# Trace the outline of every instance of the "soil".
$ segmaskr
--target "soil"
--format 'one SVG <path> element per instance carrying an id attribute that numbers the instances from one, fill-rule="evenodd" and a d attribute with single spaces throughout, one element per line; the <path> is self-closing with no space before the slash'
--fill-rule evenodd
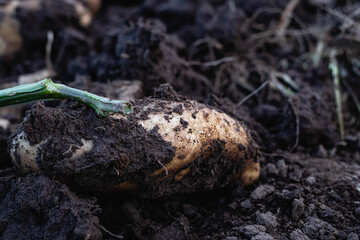
<path id="1" fill-rule="evenodd" d="M 137 149 L 131 159 L 134 164 L 150 156 L 166 163 L 175 150 L 155 132 L 147 133 L 139 127 L 135 133 L 130 125 L 112 132 L 110 126 L 115 120 L 98 118 L 92 110 L 79 104 L 58 101 L 0 109 L 0 239 L 229 239 L 360 239 L 360 94 L 357 22 L 359 18 L 357 1 L 289 1 L 281 0 L 267 1 L 259 0 L 248 2 L 233 0 L 166 1 L 162 0 L 122 1 L 103 0 L 103 5 L 88 27 L 81 26 L 74 16 L 65 14 L 46 0 L 43 9 L 36 15 L 19 10 L 15 18 L 32 26 L 21 24 L 22 48 L 13 54 L 0 57 L 0 86 L 16 85 L 20 77 L 46 68 L 45 52 L 48 30 L 55 32 L 51 57 L 56 76 L 53 80 L 113 98 L 127 98 L 139 104 L 148 100 L 133 100 L 152 95 L 160 101 L 168 100 L 182 102 L 193 99 L 224 112 L 245 124 L 262 151 L 260 180 L 249 186 L 231 184 L 213 190 L 172 192 L 162 195 L 157 192 L 141 196 L 127 192 L 101 192 L 85 190 L 82 185 L 100 187 L 98 177 L 113 182 L 113 165 L 105 166 L 104 162 L 116 163 L 118 150 L 114 147 L 105 158 L 96 158 L 95 152 L 90 161 L 80 166 L 66 166 L 60 157 L 74 144 L 73 152 L 84 140 L 98 138 L 98 146 L 111 146 L 115 143 L 123 143 L 123 153 L 129 147 Z M 49 133 L 58 136 L 47 143 L 51 151 L 42 152 L 54 163 L 43 166 L 45 174 L 21 174 L 11 162 L 6 141 L 22 127 L 33 133 L 31 137 L 32 143 L 41 142 Z M 339 69 L 343 125 L 345 134 L 340 134 L 338 107 L 333 82 L 334 76 L 328 64 Z M 87 175 L 71 175 L 71 180 L 58 175 L 72 168 L 88 168 Z M 150 165 L 145 171 L 151 172 L 160 166 Z M 0 7 L 11 1 L 0 1 Z M 48 121 L 51 116 L 60 121 Z M 95 128 L 101 124 L 109 127 Z"/>

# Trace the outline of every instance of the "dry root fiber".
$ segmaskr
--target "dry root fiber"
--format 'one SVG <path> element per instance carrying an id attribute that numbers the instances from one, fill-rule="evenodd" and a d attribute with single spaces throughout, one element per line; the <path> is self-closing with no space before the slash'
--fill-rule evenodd
<path id="1" fill-rule="evenodd" d="M 257 146 L 241 123 L 227 115 L 197 102 L 185 100 L 175 95 L 163 94 L 158 92 L 156 96 L 169 99 L 149 98 L 136 101 L 134 113 L 126 115 L 115 114 L 105 118 L 99 118 L 91 109 L 78 105 L 74 105 L 66 109 L 56 108 L 47 108 L 40 104 L 32 109 L 18 129 L 9 139 L 9 150 L 14 164 L 24 173 L 41 171 L 48 175 L 54 175 L 59 179 L 71 185 L 97 191 L 122 190 L 133 190 L 145 197 L 159 197 L 179 193 L 206 190 L 222 187 L 232 182 L 250 184 L 259 178 L 260 167 L 258 160 L 259 154 Z"/>

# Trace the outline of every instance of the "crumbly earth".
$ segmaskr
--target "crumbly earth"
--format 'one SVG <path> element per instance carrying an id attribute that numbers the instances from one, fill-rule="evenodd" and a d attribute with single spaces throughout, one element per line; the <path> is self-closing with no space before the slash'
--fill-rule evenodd
<path id="1" fill-rule="evenodd" d="M 357 1 L 325 0 L 288 1 L 284 0 L 255 0 L 251 1 L 229 0 L 151 0 L 123 1 L 103 0 L 103 6 L 88 28 L 79 27 L 78 23 L 43 12 L 33 19 L 46 19 L 46 26 L 34 24 L 25 13 L 19 11 L 18 16 L 31 25 L 21 29 L 22 35 L 29 39 L 39 36 L 39 41 L 27 41 L 21 51 L 12 56 L 0 59 L 0 82 L 15 84 L 19 76 L 45 68 L 46 32 L 52 29 L 55 34 L 51 56 L 57 75 L 56 81 L 74 84 L 73 79 L 86 78 L 91 84 L 80 88 L 104 95 L 116 92 L 111 81 L 142 81 L 144 95 L 148 97 L 159 84 L 167 82 L 188 99 L 197 99 L 246 123 L 254 139 L 259 145 L 264 157 L 261 161 L 262 172 L 259 181 L 250 186 L 227 186 L 218 190 L 187 194 L 180 194 L 158 199 L 145 199 L 126 193 L 92 193 L 72 186 L 67 192 L 84 200 L 94 199 L 101 212 L 94 213 L 99 219 L 100 228 L 95 224 L 93 230 L 100 229 L 103 239 L 224 239 L 228 240 L 247 239 L 287 239 L 291 240 L 312 239 L 358 239 L 360 234 L 360 190 L 359 186 L 360 142 L 360 118 L 359 114 L 360 78 L 358 29 L 356 24 L 359 20 Z M 25 202 L 41 203 L 39 186 L 46 190 L 53 189 L 47 198 L 59 192 L 52 188 L 63 186 L 55 180 L 41 175 L 21 176 L 10 163 L 5 144 L 0 144 L 0 201 L 3 217 L 9 209 L 19 216 L 29 211 L 14 211 L 19 208 L 13 194 L 27 193 Z M 0 238 L 8 239 L 22 229 L 58 234 L 62 229 L 75 229 L 75 221 L 51 229 L 45 224 L 35 226 L 32 221 L 12 221 L 11 230 L 0 223 Z M 340 89 L 345 132 L 343 141 L 340 135 L 332 72 L 328 67 L 335 49 L 340 77 Z M 48 102 L 37 106 L 39 117 L 47 115 L 40 110 L 55 111 L 59 104 L 69 112 L 57 112 L 58 116 L 79 113 L 86 119 L 94 120 L 92 110 L 62 102 Z M 10 126 L 1 130 L 0 139 L 4 143 L 12 130 L 23 121 L 24 113 L 28 106 L 16 108 L 19 113 L 10 115 L 9 111 L 0 110 L 1 117 L 10 120 Z M 51 222 L 62 221 L 65 213 L 50 203 L 47 209 L 52 209 Z M 169 91 L 158 90 L 154 95 L 180 102 L 185 100 Z M 54 148 L 62 154 L 70 148 L 57 139 Z M 67 213 L 90 209 L 81 205 L 72 205 Z M 82 144 L 82 140 L 75 136 L 74 144 Z M 62 126 L 56 131 L 68 131 Z M 252 97 L 244 100 L 252 92 Z"/>
<path id="2" fill-rule="evenodd" d="M 30 239 L 34 238 L 39 239 L 101 239 L 102 235 L 100 228 L 98 216 L 100 212 L 93 199 L 84 199 L 71 192 L 68 187 L 43 175 L 35 174 L 24 177 L 17 176 L 12 173 L 7 173 L 1 172 L 0 180 L 3 193 L 0 206 L 2 210 L 0 214 L 0 230 L 2 239 Z"/>
<path id="3" fill-rule="evenodd" d="M 114 32 L 106 36 L 102 45 L 102 52 L 94 54 L 89 61 L 90 71 L 93 77 L 101 81 L 120 79 L 133 79 L 140 80 L 144 83 L 146 93 L 151 95 L 154 87 L 158 87 L 161 83 L 169 83 L 180 93 L 186 93 L 191 94 L 193 98 L 204 97 L 209 93 L 214 91 L 206 78 L 192 69 L 187 61 L 180 57 L 177 52 L 179 48 L 184 48 L 179 40 L 166 34 L 166 29 L 163 23 L 157 20 L 148 20 L 140 19 L 128 26 L 124 24 L 120 27 L 118 32 Z"/>

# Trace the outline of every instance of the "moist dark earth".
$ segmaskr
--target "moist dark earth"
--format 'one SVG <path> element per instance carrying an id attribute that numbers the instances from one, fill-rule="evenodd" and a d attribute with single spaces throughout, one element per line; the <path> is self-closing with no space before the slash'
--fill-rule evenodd
<path id="1" fill-rule="evenodd" d="M 113 98 L 132 100 L 150 96 L 177 101 L 193 99 L 224 112 L 244 123 L 261 149 L 261 175 L 259 180 L 251 186 L 232 185 L 219 189 L 185 194 L 175 193 L 167 197 L 145 198 L 131 192 L 99 193 L 86 190 L 48 174 L 34 173 L 26 175 L 19 172 L 12 163 L 8 152 L 7 141 L 21 123 L 30 108 L 41 119 L 41 109 L 55 112 L 61 115 L 61 111 L 82 111 L 89 119 L 95 114 L 82 105 L 59 101 L 22 105 L 0 109 L 0 239 L 255 239 L 289 239 L 293 240 L 316 239 L 360 239 L 360 70 L 359 5 L 358 1 L 322 0 L 289 1 L 281 0 L 262 1 L 220 0 L 170 0 L 119 1 L 103 0 L 101 8 L 93 13 L 92 23 L 85 26 L 80 24 L 75 13 L 67 14 L 67 8 L 52 7 L 50 0 L 43 0 L 42 8 L 35 14 L 19 7 L 12 17 L 18 21 L 22 44 L 15 52 L 0 56 L 0 89 L 19 84 L 20 79 L 50 67 L 46 55 L 50 56 L 51 68 L 55 72 L 54 81 Z M 160 158 L 173 153 L 170 146 L 161 143 L 153 148 Z M 62 145 L 62 139 L 57 139 L 56 151 L 66 152 L 69 146 Z M 59 127 L 59 132 L 74 131 L 78 123 L 74 118 L 74 124 L 66 129 Z M 164 83 L 170 84 L 175 90 L 163 91 Z M 11 0 L 1 0 L 0 7 L 4 7 Z M 52 42 L 46 34 L 51 31 L 55 35 Z M 86 129 L 88 134 L 102 129 Z M 45 49 L 51 42 L 51 52 Z M 338 75 L 340 84 L 335 84 Z M 0 21 L 5 19 L 1 12 Z"/>

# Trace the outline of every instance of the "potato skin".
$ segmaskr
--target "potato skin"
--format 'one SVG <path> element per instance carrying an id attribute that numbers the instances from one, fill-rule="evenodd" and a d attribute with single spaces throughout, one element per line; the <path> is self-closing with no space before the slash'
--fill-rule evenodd
<path id="1" fill-rule="evenodd" d="M 142 112 L 136 114 L 141 119 L 137 122 L 148 131 L 157 128 L 159 133 L 165 141 L 171 142 L 172 146 L 176 147 L 176 151 L 175 156 L 168 164 L 152 173 L 152 176 L 156 177 L 160 180 L 170 177 L 176 172 L 197 159 L 202 155 L 205 157 L 211 152 L 211 143 L 216 140 L 224 142 L 223 154 L 225 158 L 234 161 L 242 161 L 247 154 L 248 146 L 255 144 L 242 124 L 229 116 L 216 110 L 194 101 L 188 101 L 184 103 L 165 101 L 162 107 L 162 111 L 158 112 L 155 103 L 147 105 L 145 111 L 150 111 L 151 113 L 147 114 L 146 119 L 142 120 L 141 117 Z M 259 164 L 252 159 L 244 161 L 244 172 L 240 175 L 236 175 L 236 180 L 248 184 L 254 182 L 259 176 L 260 169 Z M 110 116 L 114 118 L 127 118 L 123 115 L 118 114 Z M 181 171 L 177 177 L 180 181 L 180 176 L 187 174 Z M 254 172 L 250 177 L 248 171 Z"/>
<path id="2" fill-rule="evenodd" d="M 133 114 L 127 115 L 115 114 L 105 118 L 98 118 L 93 111 L 85 108 L 79 110 L 65 109 L 70 114 L 64 114 L 64 109 L 49 109 L 43 106 L 33 109 L 28 115 L 22 124 L 9 140 L 9 149 L 14 163 L 22 172 L 42 171 L 46 174 L 53 175 L 71 184 L 95 191 L 104 191 L 133 190 L 141 196 L 154 198 L 178 193 L 208 190 L 222 187 L 232 182 L 244 184 L 250 184 L 257 180 L 260 172 L 258 147 L 242 124 L 226 114 L 194 101 L 170 101 L 151 98 L 146 98 L 135 103 L 135 110 Z M 54 128 L 65 128 L 61 125 L 72 127 L 72 131 L 66 131 L 66 135 L 58 136 L 58 130 Z M 101 135 L 96 129 L 102 129 Z"/>

